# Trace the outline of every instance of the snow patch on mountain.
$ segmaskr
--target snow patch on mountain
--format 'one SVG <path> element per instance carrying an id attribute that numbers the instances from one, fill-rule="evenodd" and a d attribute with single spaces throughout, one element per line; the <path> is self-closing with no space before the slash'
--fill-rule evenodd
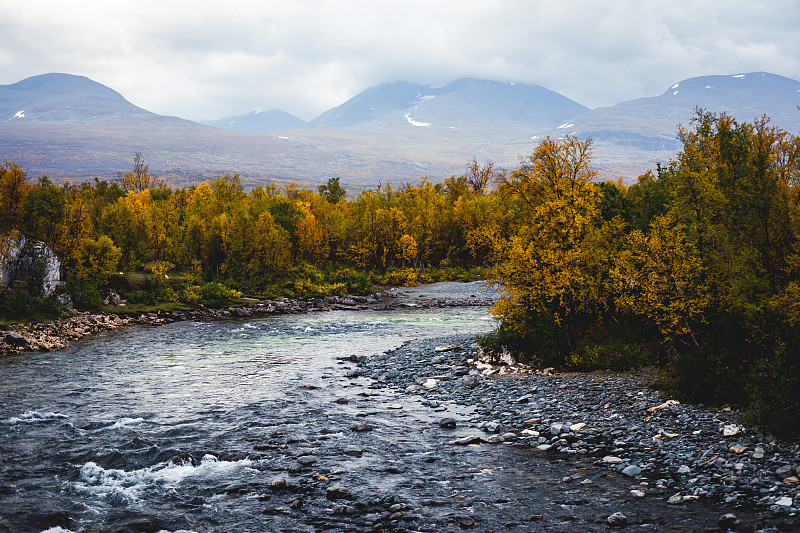
<path id="1" fill-rule="evenodd" d="M 415 121 L 415 120 L 411 118 L 409 113 L 406 113 L 404 116 L 412 126 L 421 127 L 430 127 L 431 123 Z"/>

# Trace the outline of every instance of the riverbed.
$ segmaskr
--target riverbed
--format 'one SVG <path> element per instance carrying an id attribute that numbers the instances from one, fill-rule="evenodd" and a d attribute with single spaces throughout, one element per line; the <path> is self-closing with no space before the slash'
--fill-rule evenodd
<path id="1" fill-rule="evenodd" d="M 389 385 L 404 373 L 402 358 L 411 353 L 431 363 L 430 380 L 451 380 L 442 364 L 462 365 L 476 357 L 473 337 L 494 327 L 485 307 L 415 308 L 386 310 L 340 311 L 213 321 L 187 321 L 157 326 L 137 326 L 80 340 L 66 351 L 12 355 L 0 361 L 0 531 L 48 533 L 111 531 L 193 532 L 342 531 L 606 531 L 613 513 L 624 512 L 629 527 L 649 531 L 701 531 L 718 528 L 720 516 L 731 509 L 700 501 L 671 506 L 665 497 L 635 498 L 630 489 L 643 481 L 615 474 L 591 458 L 544 452 L 520 441 L 455 443 L 486 431 L 472 423 L 486 415 L 481 401 L 434 401 L 412 387 Z M 749 509 L 736 509 L 745 526 L 759 518 Z M 425 289 L 407 296 L 426 297 Z M 793 523 L 778 523 L 784 531 Z"/>

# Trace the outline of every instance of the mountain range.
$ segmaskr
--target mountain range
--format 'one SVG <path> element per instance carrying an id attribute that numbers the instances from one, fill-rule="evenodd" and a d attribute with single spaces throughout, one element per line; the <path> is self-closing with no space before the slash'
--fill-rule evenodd
<path id="1" fill-rule="evenodd" d="M 595 140 L 594 164 L 604 179 L 622 177 L 626 182 L 674 156 L 680 146 L 677 136 L 678 124 L 688 124 L 697 108 L 728 113 L 745 122 L 767 114 L 774 124 L 794 134 L 800 133 L 800 81 L 762 72 L 698 77 L 677 82 L 658 95 L 591 110 L 566 97 L 537 85 L 465 78 L 437 88 L 401 81 L 374 86 L 307 122 L 276 108 L 202 123 L 155 114 L 131 104 L 119 93 L 86 77 L 63 74 L 45 74 L 0 87 L 0 159 L 15 161 L 35 177 L 44 173 L 54 180 L 78 181 L 94 177 L 109 178 L 130 169 L 133 153 L 142 151 L 152 170 L 174 185 L 188 185 L 222 173 L 239 173 L 247 187 L 271 181 L 284 182 L 295 180 L 308 186 L 339 176 L 346 187 L 357 190 L 388 182 L 416 181 L 424 175 L 435 181 L 464 171 L 467 160 L 494 161 L 498 167 L 514 168 L 544 136 L 559 137 L 567 134 Z"/>

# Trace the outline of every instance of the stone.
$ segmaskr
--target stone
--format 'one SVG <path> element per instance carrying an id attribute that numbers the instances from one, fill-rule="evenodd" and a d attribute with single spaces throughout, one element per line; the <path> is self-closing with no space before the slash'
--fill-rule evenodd
<path id="1" fill-rule="evenodd" d="M 3 253 L 5 260 L 0 262 L 0 285 L 9 286 L 27 279 L 42 279 L 42 291 L 45 296 L 51 296 L 61 284 L 60 276 L 62 263 L 51 249 L 41 241 L 28 239 L 17 231 L 12 231 L 4 245 Z"/>
<path id="2" fill-rule="evenodd" d="M 718 525 L 722 531 L 735 530 L 741 523 L 734 513 L 728 513 L 721 516 L 718 520 Z"/>
<path id="3" fill-rule="evenodd" d="M 640 499 L 645 497 L 646 493 L 644 491 L 637 489 L 631 491 L 631 493 L 635 498 Z"/>
<path id="4" fill-rule="evenodd" d="M 532 426 L 541 424 L 542 421 L 541 418 L 530 418 L 526 420 L 522 423 L 526 426 Z"/>
<path id="5" fill-rule="evenodd" d="M 437 387 L 439 382 L 435 379 L 431 378 L 428 378 L 421 386 L 427 389 L 433 389 Z"/>
<path id="6" fill-rule="evenodd" d="M 331 486 L 326 489 L 326 498 L 330 500 L 349 499 L 353 499 L 352 495 L 347 488 L 339 486 Z"/>
<path id="7" fill-rule="evenodd" d="M 728 436 L 734 436 L 738 435 L 742 432 L 742 428 L 735 424 L 728 424 L 723 427 L 723 435 L 727 437 Z"/>
<path id="8" fill-rule="evenodd" d="M 308 467 L 314 464 L 318 461 L 317 457 L 312 455 L 305 455 L 307 456 L 302 456 L 297 459 L 297 461 L 301 466 Z"/>
<path id="9" fill-rule="evenodd" d="M 765 452 L 763 447 L 759 446 L 757 446 L 754 450 L 752 457 L 752 458 L 757 460 L 762 459 L 764 458 Z"/>
<path id="10" fill-rule="evenodd" d="M 475 376 L 466 376 L 461 380 L 461 384 L 466 388 L 472 389 L 476 388 L 479 384 L 479 379 Z"/>
<path id="11" fill-rule="evenodd" d="M 475 519 L 471 517 L 462 517 L 459 521 L 459 526 L 464 529 L 470 529 L 475 528 L 477 524 L 476 523 Z"/>
<path id="12" fill-rule="evenodd" d="M 498 431 L 500 427 L 500 423 L 498 422 L 493 421 L 491 422 L 487 422 L 483 427 L 483 429 L 490 433 L 494 433 Z"/>
<path id="13" fill-rule="evenodd" d="M 794 470 L 790 465 L 785 465 L 778 468 L 775 472 L 776 477 L 782 481 L 793 475 Z"/>
<path id="14" fill-rule="evenodd" d="M 585 427 L 586 427 L 586 423 L 577 423 L 570 426 L 569 425 L 569 429 L 571 432 L 575 432 L 579 431 Z"/>
<path id="15" fill-rule="evenodd" d="M 494 434 L 496 435 L 491 435 L 482 439 L 482 441 L 487 443 L 494 444 L 501 443 L 505 441 L 505 439 L 503 436 Z"/>
<path id="16" fill-rule="evenodd" d="M 440 353 L 444 352 L 459 351 L 462 349 L 460 346 L 454 345 L 449 345 L 445 346 L 439 346 L 435 347 L 435 352 Z"/>
<path id="17" fill-rule="evenodd" d="M 455 419 L 450 417 L 445 417 L 447 418 L 440 419 L 438 423 L 440 427 L 448 429 L 452 429 L 456 428 L 457 423 Z"/>
<path id="18" fill-rule="evenodd" d="M 301 508 L 303 504 L 303 500 L 300 498 L 293 498 L 287 502 L 290 508 L 295 510 Z"/>
<path id="19" fill-rule="evenodd" d="M 623 513 L 619 512 L 615 512 L 614 514 L 610 515 L 607 519 L 607 524 L 611 527 L 623 527 L 627 525 L 627 517 Z"/>
<path id="20" fill-rule="evenodd" d="M 775 505 L 787 507 L 792 507 L 793 503 L 793 499 L 787 496 L 785 496 L 778 499 L 775 503 Z"/>
<path id="21" fill-rule="evenodd" d="M 691 472 L 691 470 L 689 466 L 685 465 L 681 465 L 677 470 L 677 473 L 683 475 L 692 473 Z"/>
<path id="22" fill-rule="evenodd" d="M 682 503 L 683 499 L 680 494 L 678 494 L 671 496 L 668 500 L 668 504 L 674 505 Z"/>
<path id="23" fill-rule="evenodd" d="M 629 477 L 634 477 L 639 475 L 642 471 L 642 470 L 639 466 L 635 465 L 629 465 L 622 470 L 622 474 Z"/>
<path id="24" fill-rule="evenodd" d="M 354 448 L 349 448 L 351 449 L 345 449 L 342 453 L 345 455 L 353 457 L 361 457 L 363 454 L 363 450 Z"/>
<path id="25" fill-rule="evenodd" d="M 375 429 L 374 427 L 368 424 L 364 423 L 360 423 L 350 428 L 355 432 L 366 432 Z"/>
<path id="26" fill-rule="evenodd" d="M 601 460 L 605 463 L 610 464 L 620 464 L 624 462 L 624 460 L 618 457 L 614 456 L 606 456 Z"/>
<path id="27" fill-rule="evenodd" d="M 450 444 L 461 445 L 467 445 L 477 443 L 481 441 L 481 437 L 476 435 L 467 436 L 462 438 L 451 441 Z"/>
<path id="28" fill-rule="evenodd" d="M 730 451 L 736 454 L 740 454 L 746 451 L 747 449 L 745 446 L 741 445 L 735 445 L 730 448 Z"/>
<path id="29" fill-rule="evenodd" d="M 287 482 L 285 478 L 280 477 L 278 478 L 274 478 L 271 482 L 271 489 L 274 491 L 279 491 L 286 490 L 288 486 Z"/>
<path id="30" fill-rule="evenodd" d="M 659 411 L 665 409 L 669 407 L 675 406 L 681 404 L 675 400 L 667 400 L 667 401 L 659 405 L 648 408 L 647 412 L 651 413 Z"/>

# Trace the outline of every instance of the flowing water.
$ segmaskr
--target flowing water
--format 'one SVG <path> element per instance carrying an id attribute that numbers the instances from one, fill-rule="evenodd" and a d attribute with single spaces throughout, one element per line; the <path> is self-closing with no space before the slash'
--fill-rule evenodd
<path id="1" fill-rule="evenodd" d="M 557 454 L 542 455 L 526 447 L 498 445 L 453 446 L 450 440 L 477 432 L 467 424 L 475 414 L 469 406 L 425 402 L 417 395 L 377 385 L 346 358 L 378 354 L 412 340 L 487 332 L 494 324 L 483 307 L 403 311 L 340 311 L 245 320 L 176 323 L 157 327 L 134 327 L 84 340 L 61 352 L 21 354 L 0 359 L 0 532 L 164 532 L 459 531 L 472 528 L 482 531 L 608 531 L 604 518 L 622 509 L 646 531 L 696 531 L 716 525 L 718 511 L 702 506 L 670 506 L 662 499 L 633 500 L 628 479 L 608 475 L 608 469 Z M 589 484 L 563 482 L 577 470 L 594 480 Z M 458 418 L 458 429 L 441 428 L 438 422 L 445 416 Z M 420 344 L 428 354 L 438 340 Z M 344 487 L 347 492 L 328 492 L 334 486 Z M 403 372 L 400 366 L 386 372 Z"/>
<path id="2" fill-rule="evenodd" d="M 364 390 L 345 375 L 339 360 L 342 356 L 375 354 L 398 346 L 407 339 L 484 332 L 492 327 L 485 308 L 442 309 L 392 312 L 347 311 L 212 322 L 181 322 L 159 327 L 138 327 L 81 341 L 68 350 L 50 353 L 27 353 L 0 359 L 0 531 L 83 531 L 185 529 L 200 531 L 259 531 L 272 529 L 261 515 L 265 498 L 263 490 L 272 478 L 268 471 L 282 472 L 286 445 L 271 453 L 269 444 L 254 454 L 254 444 L 281 436 L 287 443 L 319 448 L 318 432 L 333 427 L 323 439 L 334 442 L 346 438 L 340 429 L 358 421 L 354 408 L 332 401 Z M 230 487 L 249 487 L 236 496 Z M 284 525 L 288 532 L 300 526 Z"/>

